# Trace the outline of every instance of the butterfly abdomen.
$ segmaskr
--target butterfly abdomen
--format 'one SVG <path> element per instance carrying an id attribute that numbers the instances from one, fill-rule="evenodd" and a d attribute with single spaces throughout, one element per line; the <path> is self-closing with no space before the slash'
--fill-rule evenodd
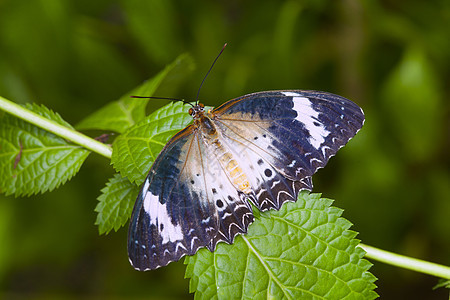
<path id="1" fill-rule="evenodd" d="M 219 135 L 212 120 L 208 117 L 202 116 L 198 125 L 200 127 L 203 134 L 202 135 L 208 147 L 212 147 L 212 151 L 221 166 L 225 172 L 228 178 L 235 188 L 241 191 L 246 194 L 252 193 L 252 190 L 249 181 L 246 175 L 233 156 L 221 142 Z"/>
<path id="2" fill-rule="evenodd" d="M 222 145 L 218 139 L 213 144 L 215 148 L 214 151 L 216 154 L 220 164 L 224 170 L 232 184 L 239 190 L 247 194 L 251 193 L 251 188 L 247 176 L 237 162 L 233 157 L 231 153 L 227 151 L 223 145 Z"/>

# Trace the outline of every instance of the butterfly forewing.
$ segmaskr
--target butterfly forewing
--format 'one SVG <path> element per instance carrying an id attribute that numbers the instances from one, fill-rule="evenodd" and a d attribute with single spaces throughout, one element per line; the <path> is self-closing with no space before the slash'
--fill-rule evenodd
<path id="1" fill-rule="evenodd" d="M 245 233 L 253 218 L 250 202 L 260 210 L 279 209 L 285 201 L 295 201 L 300 189 L 312 190 L 311 176 L 320 168 L 344 145 L 352 138 L 363 125 L 364 117 L 361 109 L 354 103 L 340 96 L 322 92 L 293 90 L 254 93 L 232 100 L 205 115 L 216 131 L 214 143 L 200 133 L 198 122 L 191 125 L 172 138 L 155 161 L 137 199 L 130 224 L 128 246 L 128 251 L 131 263 L 138 270 L 154 269 L 176 260 L 185 255 L 193 255 L 201 246 L 213 251 L 220 240 L 231 244 L 237 234 Z"/>
<path id="2" fill-rule="evenodd" d="M 319 168 L 324 167 L 328 160 L 332 156 L 355 135 L 362 126 L 364 121 L 364 115 L 359 107 L 348 99 L 329 93 L 310 91 L 273 91 L 250 94 L 230 101 L 213 111 L 217 121 L 242 138 L 246 140 L 246 144 L 255 152 L 264 157 L 279 171 L 292 180 L 298 180 L 302 178 L 312 176 Z"/>

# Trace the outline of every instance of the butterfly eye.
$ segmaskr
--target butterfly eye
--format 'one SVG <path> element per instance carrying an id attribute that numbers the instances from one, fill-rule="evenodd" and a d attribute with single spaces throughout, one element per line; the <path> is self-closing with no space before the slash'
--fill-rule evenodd
<path id="1" fill-rule="evenodd" d="M 190 108 L 188 112 L 190 115 L 193 115 L 194 111 L 193 108 Z"/>

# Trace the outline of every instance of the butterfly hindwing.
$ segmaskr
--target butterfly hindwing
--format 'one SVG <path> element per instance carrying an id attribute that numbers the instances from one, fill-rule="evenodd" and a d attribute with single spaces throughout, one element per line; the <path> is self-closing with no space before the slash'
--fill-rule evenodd
<path id="1" fill-rule="evenodd" d="M 302 189 L 312 190 L 312 185 L 310 177 L 306 177 L 299 180 L 291 180 L 274 167 L 273 161 L 278 161 L 277 156 L 281 154 L 267 146 L 266 143 L 257 143 L 249 141 L 245 136 L 253 136 L 256 132 L 247 132 L 248 129 L 254 129 L 251 125 L 255 124 L 251 122 L 245 122 L 239 125 L 239 131 L 234 131 L 217 121 L 215 126 L 219 129 L 221 142 L 234 158 L 247 177 L 252 188 L 252 192 L 245 196 L 260 210 L 264 211 L 271 208 L 279 209 L 285 201 L 295 201 L 298 191 Z M 227 177 L 224 173 L 222 180 Z"/>
<path id="2" fill-rule="evenodd" d="M 213 251 L 218 241 L 232 242 L 237 233 L 246 233 L 248 226 L 253 220 L 253 216 L 250 205 L 242 194 L 233 186 L 228 178 L 223 166 L 219 162 L 214 152 L 212 147 L 208 147 L 202 139 L 201 135 L 198 135 L 198 142 L 199 156 L 194 155 L 189 157 L 188 162 L 192 164 L 192 168 L 198 168 L 201 175 L 204 181 L 200 187 L 197 187 L 205 192 L 203 201 L 207 202 L 214 207 L 217 218 L 217 235 L 207 246 L 209 250 Z"/>

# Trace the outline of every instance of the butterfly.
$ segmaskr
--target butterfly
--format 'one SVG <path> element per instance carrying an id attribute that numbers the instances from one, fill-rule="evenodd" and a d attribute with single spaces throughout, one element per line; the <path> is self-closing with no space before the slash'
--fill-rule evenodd
<path id="1" fill-rule="evenodd" d="M 171 138 L 154 162 L 136 200 L 131 219 L 128 236 L 128 253 L 130 262 L 135 269 L 145 271 L 164 266 L 186 255 L 194 255 L 198 249 L 205 247 L 212 252 L 219 241 L 231 244 L 237 234 L 244 234 L 254 219 L 251 205 L 262 211 L 280 208 L 285 201 L 296 201 L 299 190 L 312 190 L 312 175 L 320 168 L 324 167 L 330 158 L 360 130 L 364 122 L 364 114 L 361 108 L 346 98 L 326 92 L 295 90 L 254 92 L 231 100 L 212 110 L 205 111 L 204 104 L 197 104 L 188 110 L 194 122 Z"/>

